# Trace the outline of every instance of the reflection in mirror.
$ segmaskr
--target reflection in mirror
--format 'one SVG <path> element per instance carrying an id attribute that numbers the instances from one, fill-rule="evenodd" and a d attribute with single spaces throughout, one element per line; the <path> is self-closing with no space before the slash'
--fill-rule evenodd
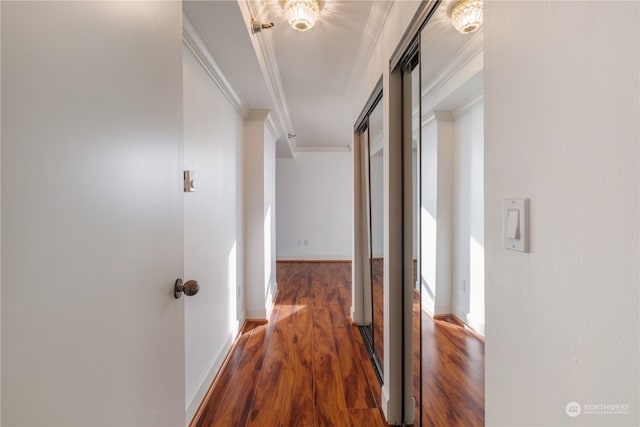
<path id="1" fill-rule="evenodd" d="M 356 221 L 362 231 L 359 244 L 364 249 L 358 264 L 362 266 L 362 300 L 360 329 L 372 363 L 379 380 L 382 384 L 384 353 L 384 306 L 383 275 L 384 253 L 383 226 L 383 166 L 384 160 L 381 82 L 379 91 L 372 96 L 367 112 L 357 126 L 357 136 L 360 148 L 358 181 L 360 182 L 361 196 L 359 201 L 361 210 Z"/>
<path id="2" fill-rule="evenodd" d="M 473 34 L 460 34 L 451 24 L 449 16 L 452 3 L 445 1 L 440 4 L 420 34 L 420 96 L 421 123 L 419 196 L 420 253 L 418 273 L 421 296 L 420 312 L 421 320 L 421 421 L 423 425 L 484 425 L 484 319 L 484 264 L 483 73 L 482 28 Z M 446 384 L 453 399 L 442 393 L 442 384 Z"/>
<path id="3" fill-rule="evenodd" d="M 410 72 L 406 82 L 410 87 L 407 91 L 410 95 L 411 112 L 410 125 L 411 157 L 411 179 L 412 207 L 411 211 L 412 223 L 412 269 L 411 282 L 414 312 L 420 312 L 420 283 L 418 279 L 420 272 L 420 217 L 419 213 L 420 199 L 420 92 L 420 68 L 417 63 Z M 420 373 L 420 342 L 414 342 L 413 347 L 414 356 L 412 360 L 414 376 L 413 387 L 413 396 L 416 403 L 414 425 L 421 425 L 420 402 L 420 381 L 416 380 Z M 413 314 L 412 319 L 413 341 L 419 341 L 420 318 Z"/>
<path id="4" fill-rule="evenodd" d="M 383 160 L 384 156 L 383 139 L 382 102 L 379 102 L 369 115 L 369 154 L 368 158 L 369 182 L 370 249 L 369 254 L 371 276 L 372 318 L 373 358 L 381 375 L 384 358 L 384 339 L 383 335 L 384 329 L 383 274 L 384 252 L 383 231 Z"/>

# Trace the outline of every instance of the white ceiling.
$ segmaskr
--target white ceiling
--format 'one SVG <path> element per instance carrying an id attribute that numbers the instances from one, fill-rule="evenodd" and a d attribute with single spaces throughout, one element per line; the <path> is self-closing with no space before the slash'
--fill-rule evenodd
<path id="1" fill-rule="evenodd" d="M 313 28 L 305 32 L 296 31 L 288 25 L 282 11 L 284 0 L 198 0 L 184 2 L 185 20 L 189 20 L 247 110 L 270 110 L 277 136 L 277 156 L 290 158 L 295 151 L 348 150 L 352 142 L 353 113 L 359 106 L 351 105 L 350 89 L 362 73 L 393 1 L 369 0 L 320 0 L 320 18 Z M 457 34 L 448 21 L 449 1 L 445 1 L 427 27 L 428 37 L 422 39 L 428 49 L 429 57 L 422 59 L 423 78 L 441 73 L 455 52 L 468 45 L 470 37 Z M 252 17 L 264 23 L 274 22 L 274 28 L 251 34 L 250 21 Z M 294 138 L 287 138 L 288 133 L 296 134 Z"/>
<path id="2" fill-rule="evenodd" d="M 202 1 L 196 0 L 183 2 L 185 16 L 190 19 L 202 37 L 209 51 L 244 101 L 249 109 L 268 109 L 272 108 L 272 102 L 266 85 L 247 30 L 243 23 L 243 18 L 237 1 Z"/>
<path id="3" fill-rule="evenodd" d="M 481 95 L 483 91 L 483 79 L 482 48 L 483 32 L 482 28 L 471 34 L 460 34 L 452 25 L 449 18 L 453 1 L 443 1 L 421 33 L 421 80 L 422 88 L 421 101 L 422 115 L 429 116 L 434 111 L 454 111 Z"/>
<path id="4" fill-rule="evenodd" d="M 278 156 L 287 156 L 284 140 L 289 132 L 297 136 L 288 141 L 293 151 L 314 150 L 348 150 L 352 140 L 353 120 L 349 94 L 350 83 L 364 67 L 392 1 L 364 0 L 320 0 L 320 18 L 313 28 L 305 32 L 296 31 L 289 26 L 282 12 L 283 0 L 186 1 L 184 5 L 185 13 L 205 42 L 212 55 L 249 109 L 280 110 L 281 128 Z M 262 22 L 274 22 L 274 28 L 253 35 L 247 29 L 251 16 Z"/>
<path id="5" fill-rule="evenodd" d="M 281 2 L 272 0 L 267 3 L 270 18 L 276 24 L 272 32 L 284 91 L 288 104 L 298 147 L 338 146 L 345 147 L 351 143 L 350 130 L 353 126 L 349 100 L 347 96 L 349 81 L 356 64 L 358 53 L 373 5 L 372 1 L 326 1 L 322 6 L 320 18 L 313 28 L 305 32 L 296 31 L 289 26 L 282 12 Z"/>

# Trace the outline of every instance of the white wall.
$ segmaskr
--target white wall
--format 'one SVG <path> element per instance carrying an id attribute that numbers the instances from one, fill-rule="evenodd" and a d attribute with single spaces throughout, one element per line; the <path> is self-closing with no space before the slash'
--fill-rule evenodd
<path id="1" fill-rule="evenodd" d="M 197 279 L 201 288 L 197 296 L 185 298 L 186 420 L 192 418 L 227 353 L 244 317 L 242 253 L 242 118 L 186 46 L 183 53 L 184 169 L 195 171 L 196 192 L 184 193 L 184 280 Z"/>
<path id="2" fill-rule="evenodd" d="M 432 313 L 435 313 L 436 289 L 436 278 L 437 246 L 437 171 L 437 125 L 435 119 L 422 128 L 421 168 L 422 172 L 421 193 L 421 207 L 420 211 L 421 231 L 420 243 L 421 264 L 420 273 L 422 307 Z"/>
<path id="3" fill-rule="evenodd" d="M 420 214 L 421 226 L 421 266 L 420 270 L 423 308 L 436 315 L 450 313 L 452 297 L 453 199 L 453 175 L 454 125 L 453 116 L 448 112 L 437 112 L 423 123 L 421 160 L 422 180 L 420 187 L 422 193 Z"/>
<path id="4" fill-rule="evenodd" d="M 473 101 L 471 105 L 463 106 L 464 111 L 454 114 L 455 121 L 454 172 L 454 242 L 452 304 L 453 313 L 479 332 L 484 334 L 484 281 L 485 277 L 484 264 L 484 123 L 483 106 L 481 102 Z"/>
<path id="5" fill-rule="evenodd" d="M 245 244 L 244 267 L 246 317 L 252 319 L 267 319 L 272 305 L 272 300 L 277 290 L 275 267 L 275 202 L 275 140 L 267 126 L 268 111 L 253 111 L 245 118 L 243 136 L 243 149 L 244 227 L 244 240 Z"/>
<path id="6" fill-rule="evenodd" d="M 353 175 L 353 157 L 351 152 L 298 152 L 293 159 L 277 159 L 276 177 L 277 187 L 277 255 L 278 259 L 351 259 L 352 243 Z"/>
<path id="7" fill-rule="evenodd" d="M 271 308 L 273 299 L 277 291 L 276 272 L 277 238 L 277 228 L 276 223 L 277 213 L 276 164 L 276 141 L 274 137 L 267 127 L 265 130 L 264 149 L 264 210 L 264 246 L 265 248 L 264 261 L 265 268 L 264 273 L 264 279 L 266 298 L 266 306 L 268 312 Z"/>
<path id="8" fill-rule="evenodd" d="M 183 273 L 183 215 L 180 177 L 182 137 L 182 16 L 179 2 L 2 2 L 2 12 L 2 378 L 2 426 L 184 425 L 184 304 L 172 296 L 173 282 Z"/>
<path id="9" fill-rule="evenodd" d="M 639 287 L 640 105 L 640 2 L 522 2 L 485 2 L 485 201 L 486 309 L 486 425 L 639 425 Z M 508 197 L 530 197 L 530 253 L 524 254 L 502 248 L 502 201 Z M 628 415 L 587 415 L 569 418 L 564 409 L 571 400 L 583 404 L 630 404 Z"/>

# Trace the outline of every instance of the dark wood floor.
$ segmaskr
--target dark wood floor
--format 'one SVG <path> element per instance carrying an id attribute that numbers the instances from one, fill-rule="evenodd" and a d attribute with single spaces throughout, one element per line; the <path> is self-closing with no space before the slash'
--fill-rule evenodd
<path id="1" fill-rule="evenodd" d="M 351 324 L 348 311 L 351 305 L 351 263 L 291 263 L 279 263 L 277 271 L 279 290 L 269 324 L 247 323 L 243 329 L 226 365 L 217 378 L 208 400 L 201 410 L 196 426 L 358 426 L 387 426 L 380 410 L 380 388 L 357 327 Z M 417 411 L 423 426 L 479 426 L 484 424 L 484 345 L 457 325 L 431 319 L 416 305 L 414 313 L 423 315 L 422 344 L 424 348 L 422 360 L 423 375 L 415 377 L 416 391 L 422 386 L 422 411 Z M 420 337 L 419 328 L 413 337 Z M 421 357 L 416 354 L 416 364 Z"/>
<path id="2" fill-rule="evenodd" d="M 211 396 L 196 426 L 386 426 L 377 403 L 380 399 L 380 390 L 358 330 L 349 320 L 349 311 L 351 304 L 351 263 L 278 263 L 277 278 L 279 290 L 269 324 L 246 324 L 225 370 L 220 374 Z"/>
<path id="3" fill-rule="evenodd" d="M 421 338 L 422 342 L 421 355 L 422 370 L 421 426 L 432 426 L 437 427 L 446 426 L 455 427 L 484 426 L 484 343 L 463 327 L 446 319 L 435 319 L 419 308 L 419 304 L 414 310 L 414 315 L 421 311 L 422 321 Z M 417 377 L 414 381 L 414 388 L 419 381 Z"/>

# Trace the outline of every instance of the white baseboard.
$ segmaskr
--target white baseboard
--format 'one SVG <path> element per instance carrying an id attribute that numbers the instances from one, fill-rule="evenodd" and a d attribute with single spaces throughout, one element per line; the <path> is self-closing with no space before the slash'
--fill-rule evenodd
<path id="1" fill-rule="evenodd" d="M 262 307 L 263 308 L 255 308 L 257 309 L 247 308 L 246 311 L 246 319 L 251 320 L 267 320 L 267 312 L 266 308 Z"/>
<path id="2" fill-rule="evenodd" d="M 233 344 L 237 332 L 233 335 L 228 337 L 219 353 L 202 379 L 198 387 L 191 397 L 187 400 L 186 413 L 187 426 L 190 423 L 197 411 L 199 406 L 205 397 L 215 377 L 222 365 Z"/>
<path id="3" fill-rule="evenodd" d="M 448 314 L 452 312 L 450 305 L 436 305 L 435 308 L 434 315 Z"/>
<path id="4" fill-rule="evenodd" d="M 462 319 L 466 324 L 477 333 L 483 337 L 485 336 L 485 326 L 484 319 L 479 319 L 471 314 L 469 313 Z"/>

